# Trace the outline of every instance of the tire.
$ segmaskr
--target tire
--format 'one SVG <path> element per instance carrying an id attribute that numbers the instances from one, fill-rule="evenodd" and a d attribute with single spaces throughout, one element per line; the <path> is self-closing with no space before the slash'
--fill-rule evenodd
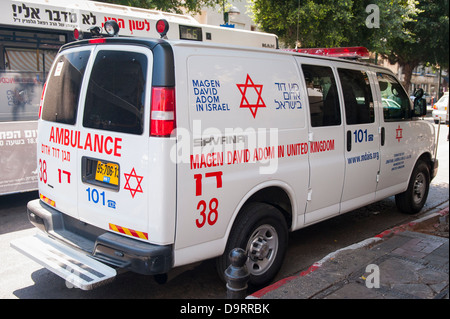
<path id="1" fill-rule="evenodd" d="M 235 248 L 241 248 L 245 250 L 248 256 L 246 264 L 250 274 L 250 278 L 248 284 L 254 287 L 258 287 L 269 283 L 275 276 L 281 267 L 286 252 L 288 239 L 288 228 L 284 217 L 278 209 L 268 204 L 262 203 L 250 203 L 237 218 L 230 233 L 226 247 L 223 255 L 217 258 L 216 265 L 219 276 L 224 280 L 224 272 L 230 264 L 229 257 L 230 251 Z"/>
<path id="2" fill-rule="evenodd" d="M 414 169 L 409 182 L 408 189 L 404 192 L 396 195 L 395 197 L 397 208 L 402 212 L 408 214 L 415 214 L 419 212 L 423 207 L 426 201 L 428 195 L 430 183 L 430 174 L 428 166 L 422 161 L 419 161 L 416 165 Z"/>

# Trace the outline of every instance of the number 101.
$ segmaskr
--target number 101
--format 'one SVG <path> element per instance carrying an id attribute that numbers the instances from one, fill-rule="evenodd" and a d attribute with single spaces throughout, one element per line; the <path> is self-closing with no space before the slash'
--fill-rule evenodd
<path id="1" fill-rule="evenodd" d="M 99 193 L 97 189 L 91 189 L 90 187 L 86 189 L 86 190 L 88 194 L 88 201 L 91 201 L 95 203 L 99 203 L 100 199 L 102 201 L 102 205 L 105 205 L 105 193 L 104 191 L 100 193 Z"/>

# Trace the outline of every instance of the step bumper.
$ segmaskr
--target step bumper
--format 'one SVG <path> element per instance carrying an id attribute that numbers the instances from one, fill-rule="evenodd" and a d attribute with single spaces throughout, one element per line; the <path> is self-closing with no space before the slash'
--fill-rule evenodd
<path id="1" fill-rule="evenodd" d="M 111 282 L 117 274 L 115 269 L 95 260 L 89 256 L 82 253 L 43 234 L 39 233 L 33 236 L 22 238 L 15 240 L 10 243 L 11 247 L 17 250 L 64 279 L 65 279 L 68 286 L 72 285 L 83 290 L 90 290 L 107 283 Z"/>

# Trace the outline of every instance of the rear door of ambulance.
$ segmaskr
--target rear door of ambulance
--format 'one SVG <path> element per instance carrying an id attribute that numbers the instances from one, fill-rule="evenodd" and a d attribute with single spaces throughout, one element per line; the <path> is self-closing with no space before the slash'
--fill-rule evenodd
<path id="1" fill-rule="evenodd" d="M 149 138 L 150 130 L 150 111 L 153 58 L 152 50 L 144 46 L 116 44 L 98 44 L 100 45 L 81 46 L 64 51 L 55 64 L 45 92 L 42 119 L 39 126 L 41 147 L 46 144 L 46 154 L 40 154 L 38 161 L 41 165 L 46 181 L 41 178 L 41 194 L 52 201 L 56 209 L 81 221 L 109 231 L 121 233 L 139 240 L 150 241 L 166 244 L 173 242 L 173 232 L 163 233 L 159 211 L 166 210 L 161 205 L 161 192 L 167 192 L 155 176 L 161 177 L 166 167 L 155 165 L 156 158 L 165 154 L 149 156 L 149 148 L 163 151 L 169 147 L 164 147 L 170 139 Z M 71 102 L 70 123 L 59 123 Z M 166 220 L 171 215 L 174 219 L 174 214 L 166 213 Z M 156 202 L 154 196 L 160 196 L 160 200 Z M 50 103 L 50 96 L 56 101 Z M 153 208 L 149 209 L 150 200 Z M 53 109 L 48 105 L 54 105 Z"/>
<path id="2" fill-rule="evenodd" d="M 113 45 L 96 45 L 91 58 L 92 67 L 89 71 L 80 103 L 83 107 L 79 113 L 78 126 L 81 132 L 77 154 L 77 166 L 81 169 L 79 183 L 77 188 L 78 200 L 78 212 L 80 220 L 104 229 L 122 233 L 132 237 L 148 240 L 148 211 L 149 159 L 148 155 L 149 125 L 145 119 L 149 119 L 149 108 L 145 106 L 150 104 L 150 91 L 146 87 L 151 75 L 153 58 L 150 50 L 137 46 Z"/>
<path id="3" fill-rule="evenodd" d="M 44 89 L 43 98 L 40 109 L 40 119 L 38 123 L 38 151 L 37 155 L 39 182 L 39 191 L 41 200 L 67 215 L 78 219 L 78 197 L 77 192 L 79 169 L 77 165 L 78 140 L 80 136 L 78 114 L 80 94 L 82 90 L 83 82 L 92 52 L 93 47 L 86 47 L 82 49 L 71 49 L 63 51 L 55 60 Z"/>

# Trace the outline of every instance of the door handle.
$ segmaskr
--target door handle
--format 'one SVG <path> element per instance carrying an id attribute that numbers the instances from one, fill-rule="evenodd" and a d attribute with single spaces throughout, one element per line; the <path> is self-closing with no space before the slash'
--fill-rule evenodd
<path id="1" fill-rule="evenodd" d="M 384 146 L 385 142 L 385 129 L 383 126 L 381 129 L 381 145 Z"/>
<path id="2" fill-rule="evenodd" d="M 347 151 L 350 152 L 352 147 L 351 142 L 352 144 L 352 135 L 350 130 L 348 130 L 347 133 Z"/>

